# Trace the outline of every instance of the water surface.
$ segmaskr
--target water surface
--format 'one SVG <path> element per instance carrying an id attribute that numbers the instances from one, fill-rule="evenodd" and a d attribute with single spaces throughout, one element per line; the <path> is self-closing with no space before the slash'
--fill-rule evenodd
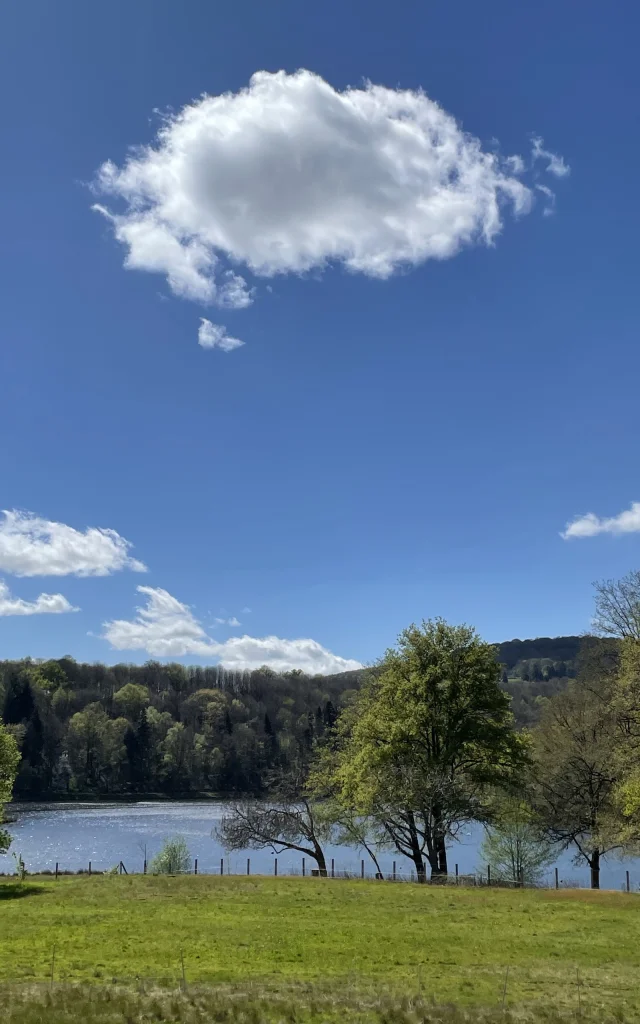
<path id="1" fill-rule="evenodd" d="M 8 809 L 10 817 L 16 819 L 7 827 L 14 838 L 9 855 L 0 856 L 0 872 L 12 872 L 15 867 L 11 852 L 22 854 L 28 871 L 53 870 L 57 861 L 61 870 L 87 869 L 90 861 L 94 870 L 108 870 L 122 861 L 129 872 L 142 871 L 146 851 L 148 862 L 160 849 L 165 839 L 178 835 L 183 836 L 201 873 L 218 873 L 223 858 L 225 873 L 246 874 L 248 857 L 252 873 L 273 874 L 275 855 L 270 851 L 242 851 L 228 855 L 211 835 L 227 806 L 221 802 L 141 802 L 136 803 L 34 804 L 12 804 Z M 449 865 L 452 872 L 457 861 L 460 873 L 472 873 L 481 867 L 479 849 L 483 835 L 482 827 L 472 825 L 461 833 L 460 840 L 449 845 Z M 601 887 L 619 889 L 624 886 L 626 869 L 630 871 L 632 889 L 637 890 L 640 883 L 640 860 L 623 861 L 608 857 L 602 864 Z M 354 848 L 326 847 L 327 858 L 335 858 L 335 869 L 360 873 L 361 858 L 365 859 L 366 872 L 371 873 L 373 866 L 367 855 Z M 588 869 L 573 865 L 571 853 L 562 853 L 557 862 L 561 880 L 585 886 L 589 884 Z M 302 856 L 296 852 L 278 853 L 279 874 L 302 872 Z M 412 865 L 406 859 L 388 851 L 378 857 L 384 872 L 390 872 L 395 859 L 398 873 L 409 874 Z M 306 871 L 314 865 L 307 857 Z"/>

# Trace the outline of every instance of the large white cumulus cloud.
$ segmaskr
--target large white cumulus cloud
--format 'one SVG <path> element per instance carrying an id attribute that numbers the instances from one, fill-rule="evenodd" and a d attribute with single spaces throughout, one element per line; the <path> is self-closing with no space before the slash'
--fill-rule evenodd
<path id="1" fill-rule="evenodd" d="M 96 207 L 111 219 L 116 237 L 125 246 L 127 266 L 164 273 L 173 292 L 197 300 L 237 308 L 248 305 L 253 295 L 238 270 L 247 268 L 257 276 L 304 272 L 336 261 L 352 271 L 385 279 L 400 267 L 451 257 L 462 247 L 478 242 L 490 244 L 501 230 L 503 211 L 508 206 L 517 214 L 529 210 L 533 193 L 517 176 L 524 164 L 520 158 L 502 159 L 460 128 L 455 119 L 422 92 L 370 85 L 338 91 L 316 74 L 303 70 L 294 74 L 257 72 L 244 91 L 200 98 L 164 120 L 153 144 L 134 150 L 120 167 L 108 160 L 100 169 L 95 188 L 119 208 Z"/>

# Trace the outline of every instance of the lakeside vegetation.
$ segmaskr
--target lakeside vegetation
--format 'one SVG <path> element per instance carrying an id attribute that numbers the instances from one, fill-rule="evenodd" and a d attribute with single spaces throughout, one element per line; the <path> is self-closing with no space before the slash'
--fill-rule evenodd
<path id="1" fill-rule="evenodd" d="M 596 635 L 583 640 L 567 681 L 557 665 L 519 657 L 523 653 L 540 654 L 541 642 L 509 642 L 510 666 L 520 665 L 522 682 L 558 687 L 553 696 L 538 698 L 539 719 L 533 728 L 519 728 L 511 709 L 508 668 L 500 664 L 496 647 L 483 641 L 472 627 L 435 620 L 408 627 L 372 670 L 352 679 L 349 690 L 336 691 L 336 678 L 310 680 L 294 672 L 278 677 L 268 671 L 229 675 L 218 669 L 187 670 L 177 666 L 143 666 L 140 671 L 170 682 L 151 702 L 151 687 L 128 681 L 108 695 L 112 716 L 95 700 L 69 715 L 66 734 L 54 727 L 61 709 L 87 697 L 81 688 L 74 691 L 58 661 L 12 667 L 5 673 L 0 758 L 4 781 L 0 801 L 6 800 L 15 775 L 15 793 L 39 794 L 62 773 L 71 792 L 73 780 L 108 788 L 115 778 L 126 791 L 146 793 L 153 777 L 183 788 L 211 770 L 234 766 L 235 798 L 216 832 L 226 850 L 294 850 L 313 859 L 321 876 L 327 873 L 326 845 L 336 843 L 362 849 L 379 872 L 378 852 L 390 849 L 409 861 L 418 881 L 447 879 L 448 845 L 470 821 L 484 824 L 496 876 L 519 886 L 536 881 L 556 849 L 569 849 L 590 867 L 592 888 L 599 888 L 601 857 L 612 851 L 632 855 L 640 845 L 640 572 L 596 586 Z M 572 641 L 558 640 L 554 650 L 564 657 L 576 651 Z M 214 675 L 220 686 L 189 687 L 188 679 L 213 683 Z M 311 697 L 317 710 L 299 714 Z M 254 726 L 261 720 L 263 736 L 259 741 Z"/>
<path id="2" fill-rule="evenodd" d="M 267 668 L 244 673 L 224 669 L 149 662 L 144 665 L 82 664 L 69 657 L 44 661 L 0 661 L 0 715 L 18 741 L 23 758 L 13 792 L 19 800 L 155 795 L 163 797 L 265 792 L 270 771 L 288 765 L 301 747 L 309 749 L 334 726 L 338 713 L 362 686 L 367 671 L 310 677 L 296 671 L 278 675 Z M 541 697 L 548 697 L 564 689 L 575 672 L 581 637 L 512 641 L 499 645 L 495 654 L 501 666 L 501 685 L 511 698 L 516 726 L 528 726 L 539 719 Z"/>

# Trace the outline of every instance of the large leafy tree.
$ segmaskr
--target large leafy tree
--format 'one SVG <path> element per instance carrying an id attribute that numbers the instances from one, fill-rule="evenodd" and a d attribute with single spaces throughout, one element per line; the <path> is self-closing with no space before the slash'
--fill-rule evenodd
<path id="1" fill-rule="evenodd" d="M 592 888 L 599 888 L 601 858 L 607 853 L 622 846 L 619 809 L 616 797 L 622 776 L 618 753 L 621 736 L 621 719 L 616 703 L 617 655 L 608 644 L 593 642 L 586 644 L 578 677 L 570 683 L 566 691 L 545 702 L 540 722 L 533 734 L 534 780 L 533 800 L 539 819 L 549 838 L 565 848 L 573 847 L 577 852 L 577 859 L 586 861 L 590 869 Z"/>
<path id="2" fill-rule="evenodd" d="M 20 756 L 17 744 L 14 738 L 0 722 L 0 824 L 4 819 L 4 804 L 10 800 L 17 771 L 20 760 Z M 9 847 L 11 840 L 9 833 L 4 829 L 0 828 L 0 853 L 4 853 Z"/>
<path id="3" fill-rule="evenodd" d="M 82 712 L 78 712 L 71 718 L 68 736 L 69 754 L 73 770 L 81 788 L 88 790 L 100 786 L 106 791 L 116 787 L 118 776 L 122 773 L 127 755 L 126 747 L 124 742 L 129 723 L 123 718 L 112 720 L 97 702 L 87 706 Z"/>
<path id="4" fill-rule="evenodd" d="M 396 647 L 388 651 L 378 669 L 338 722 L 338 740 L 332 779 L 333 796 L 377 827 L 388 843 L 414 862 L 419 880 L 425 880 L 425 856 L 434 877 L 447 874 L 446 843 L 466 821 L 487 817 L 487 795 L 493 788 L 513 785 L 526 761 L 526 744 L 513 730 L 508 696 L 499 688 L 501 672 L 494 647 L 485 643 L 470 626 L 453 626 L 440 619 L 411 626 L 401 633 Z"/>
<path id="5" fill-rule="evenodd" d="M 147 688 L 136 684 L 128 683 L 113 694 L 113 703 L 117 713 L 122 715 L 132 722 L 137 723 L 149 703 L 149 693 Z"/>

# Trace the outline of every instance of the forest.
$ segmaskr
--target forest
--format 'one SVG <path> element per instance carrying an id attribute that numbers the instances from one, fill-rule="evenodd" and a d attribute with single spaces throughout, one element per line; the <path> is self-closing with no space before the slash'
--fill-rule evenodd
<path id="1" fill-rule="evenodd" d="M 22 759 L 14 788 L 15 800 L 135 794 L 175 796 L 264 792 L 269 771 L 284 767 L 298 751 L 310 748 L 334 724 L 339 706 L 359 684 L 358 673 L 310 678 L 296 671 L 279 676 L 267 668 L 249 673 L 229 672 L 219 667 L 185 667 L 179 664 L 114 665 L 82 664 L 67 657 L 56 660 L 0 663 L 0 704 L 3 721 L 18 743 Z"/>
<path id="2" fill-rule="evenodd" d="M 230 672 L 220 667 L 185 667 L 179 664 L 82 664 L 66 656 L 53 661 L 0 661 L 0 704 L 2 719 L 17 740 L 22 757 L 14 792 L 16 800 L 151 794 L 173 796 L 201 794 L 263 793 L 271 770 L 284 767 L 303 750 L 308 750 L 333 727 L 339 710 L 353 698 L 367 671 L 310 677 L 296 671 L 278 675 L 267 668 L 251 672 Z M 508 642 L 496 648 L 496 657 L 502 668 L 502 686 L 510 696 L 517 725 L 531 725 L 539 716 L 540 698 L 561 691 L 574 671 L 581 638 L 573 637 Z"/>

